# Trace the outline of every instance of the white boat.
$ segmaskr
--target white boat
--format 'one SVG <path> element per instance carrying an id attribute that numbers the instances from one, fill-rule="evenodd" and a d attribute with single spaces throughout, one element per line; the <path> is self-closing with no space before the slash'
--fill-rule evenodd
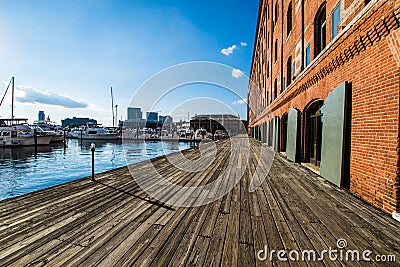
<path id="1" fill-rule="evenodd" d="M 55 126 L 54 128 L 55 134 L 56 135 L 52 138 L 51 143 L 55 143 L 64 142 L 64 129 L 60 126 Z"/>
<path id="2" fill-rule="evenodd" d="M 89 124 L 89 125 L 73 129 L 72 130 L 69 134 L 69 137 L 74 138 L 76 138 L 86 140 L 116 140 L 120 139 L 120 134 L 116 132 L 111 132 L 105 129 L 105 128 L 98 124 L 97 125 L 93 124 Z"/>
<path id="3" fill-rule="evenodd" d="M 11 85 L 12 91 L 11 118 L 12 119 L 0 119 L 0 146 L 21 146 L 44 145 L 49 145 L 52 136 L 44 135 L 39 133 L 31 128 L 27 123 L 27 119 L 18 119 L 14 117 L 14 78 L 13 76 L 0 102 L 0 107 Z"/>
<path id="4" fill-rule="evenodd" d="M 4 123 L 4 118 L 0 127 L 0 146 L 25 146 L 44 145 L 48 145 L 53 137 L 49 135 L 43 135 L 37 132 L 36 137 L 33 129 L 26 124 L 22 124 L 8 125 Z M 10 122 L 15 120 L 19 121 L 22 119 L 9 119 Z"/>
<path id="5" fill-rule="evenodd" d="M 42 122 L 44 123 L 37 122 L 32 125 L 32 128 L 37 130 L 41 135 L 50 135 L 52 136 L 51 143 L 59 143 L 64 141 L 64 131 L 62 127 L 58 125 L 53 124 L 46 122 Z"/>

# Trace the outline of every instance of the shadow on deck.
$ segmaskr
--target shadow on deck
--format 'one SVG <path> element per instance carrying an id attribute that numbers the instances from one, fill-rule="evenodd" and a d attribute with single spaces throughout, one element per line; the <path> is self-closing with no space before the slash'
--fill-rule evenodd
<path id="1" fill-rule="evenodd" d="M 267 265 L 290 266 L 301 265 L 320 266 L 365 265 L 362 252 L 371 251 L 369 258 L 374 260 L 380 255 L 389 259 L 393 255 L 396 261 L 380 263 L 385 266 L 398 266 L 400 259 L 399 223 L 387 215 L 331 184 L 317 175 L 296 164 L 290 163 L 277 154 L 267 177 L 258 177 L 263 183 L 251 193 L 248 189 L 254 176 L 256 163 L 269 155 L 260 155 L 261 144 L 250 139 L 251 151 L 248 161 L 240 155 L 242 149 L 231 147 L 228 140 L 217 142 L 217 158 L 206 170 L 193 173 L 171 166 L 165 157 L 135 164 L 129 173 L 127 166 L 95 176 L 98 182 L 92 182 L 87 178 L 0 202 L 0 266 L 44 265 L 53 266 L 120 266 L 124 265 L 157 266 L 195 265 L 200 266 L 263 266 Z M 228 194 L 206 205 L 186 208 L 170 207 L 147 195 L 136 183 L 131 175 L 147 175 L 151 164 L 165 177 L 176 183 L 190 187 L 209 184 L 221 173 L 227 169 L 229 157 L 234 157 L 236 170 L 230 172 L 229 179 L 243 171 L 244 175 Z M 199 158 L 199 151 L 195 149 L 184 154 L 187 159 Z M 186 196 L 194 199 L 210 197 L 211 192 L 202 195 Z M 351 261 L 357 250 L 361 261 Z M 330 254 L 324 250 L 338 250 Z M 302 261 L 304 255 L 311 259 Z M 368 264 L 380 265 L 375 261 Z M 337 258 L 332 261 L 329 256 Z M 289 259 L 284 261 L 278 257 Z"/>

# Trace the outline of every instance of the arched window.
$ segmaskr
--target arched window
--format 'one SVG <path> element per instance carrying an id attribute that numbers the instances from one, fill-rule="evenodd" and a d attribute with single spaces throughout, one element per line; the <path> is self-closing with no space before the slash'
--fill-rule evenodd
<path id="1" fill-rule="evenodd" d="M 314 57 L 317 57 L 326 46 L 326 3 L 323 3 L 319 9 L 315 17 L 314 22 L 314 45 L 315 43 L 314 50 Z"/>
<path id="2" fill-rule="evenodd" d="M 287 81 L 286 79 L 287 83 L 286 86 L 289 86 L 291 84 L 292 80 L 292 58 L 291 55 L 288 59 L 287 64 Z"/>

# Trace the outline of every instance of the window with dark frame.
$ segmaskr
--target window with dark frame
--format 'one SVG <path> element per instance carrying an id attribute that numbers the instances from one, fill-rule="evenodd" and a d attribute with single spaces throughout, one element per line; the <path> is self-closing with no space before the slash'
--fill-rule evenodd
<path id="1" fill-rule="evenodd" d="M 276 64 L 278 56 L 278 51 L 277 53 L 278 48 L 277 39 L 275 40 L 274 53 L 274 61 Z"/>
<path id="2" fill-rule="evenodd" d="M 308 44 L 306 48 L 305 59 L 305 67 L 307 67 L 311 62 L 311 57 L 310 44 Z"/>
<path id="3" fill-rule="evenodd" d="M 287 73 L 286 86 L 289 86 L 291 84 L 292 80 L 292 57 L 290 56 L 287 61 Z"/>
<path id="4" fill-rule="evenodd" d="M 292 30 L 292 2 L 290 2 L 288 7 L 287 16 L 287 35 L 288 37 Z"/>
<path id="5" fill-rule="evenodd" d="M 333 9 L 332 16 L 332 41 L 338 34 L 338 29 L 340 21 L 340 2 L 334 10 Z"/>
<path id="6" fill-rule="evenodd" d="M 276 26 L 278 19 L 279 12 L 278 11 L 279 5 L 278 7 L 278 2 L 276 2 L 274 12 L 274 26 Z"/>
<path id="7" fill-rule="evenodd" d="M 294 81 L 296 77 L 295 78 L 296 72 L 296 60 L 294 60 L 293 63 L 293 72 L 292 70 L 293 74 L 292 77 L 292 81 Z"/>
<path id="8" fill-rule="evenodd" d="M 283 81 L 282 85 L 284 86 L 281 86 L 281 90 L 280 93 L 282 93 L 286 88 L 286 77 L 283 77 Z"/>
<path id="9" fill-rule="evenodd" d="M 326 46 L 326 5 L 324 2 L 319 9 L 315 17 L 314 22 L 314 57 L 317 57 L 322 51 Z"/>

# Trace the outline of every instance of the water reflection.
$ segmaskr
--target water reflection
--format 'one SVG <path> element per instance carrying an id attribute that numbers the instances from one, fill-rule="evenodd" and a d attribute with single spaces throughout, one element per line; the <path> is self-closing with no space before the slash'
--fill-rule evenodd
<path id="1" fill-rule="evenodd" d="M 34 147 L 6 148 L 0 148 L 0 199 L 8 198 L 45 188 L 91 175 L 91 154 L 90 147 L 91 143 L 95 143 L 96 147 L 95 156 L 95 172 L 98 173 L 124 166 L 128 163 L 134 163 L 184 149 L 189 148 L 189 144 L 181 143 L 153 142 L 133 141 L 122 145 L 121 141 L 112 141 L 68 140 L 66 146 L 62 145 L 52 146 L 40 146 L 36 151 Z"/>
<path id="2" fill-rule="evenodd" d="M 117 146 L 122 145 L 122 141 L 120 140 L 76 140 L 81 147 L 82 148 L 86 150 L 90 150 L 90 147 L 92 143 L 94 143 L 96 147 L 96 149 L 108 146 L 109 145 L 113 145 Z"/>
<path id="3" fill-rule="evenodd" d="M 27 161 L 33 156 L 37 156 L 34 154 L 41 153 L 45 157 L 47 152 L 48 153 L 52 151 L 52 148 L 49 146 L 40 146 L 36 149 L 33 147 L 8 148 L 0 148 L 0 164 L 13 164 L 22 163 Z"/>

